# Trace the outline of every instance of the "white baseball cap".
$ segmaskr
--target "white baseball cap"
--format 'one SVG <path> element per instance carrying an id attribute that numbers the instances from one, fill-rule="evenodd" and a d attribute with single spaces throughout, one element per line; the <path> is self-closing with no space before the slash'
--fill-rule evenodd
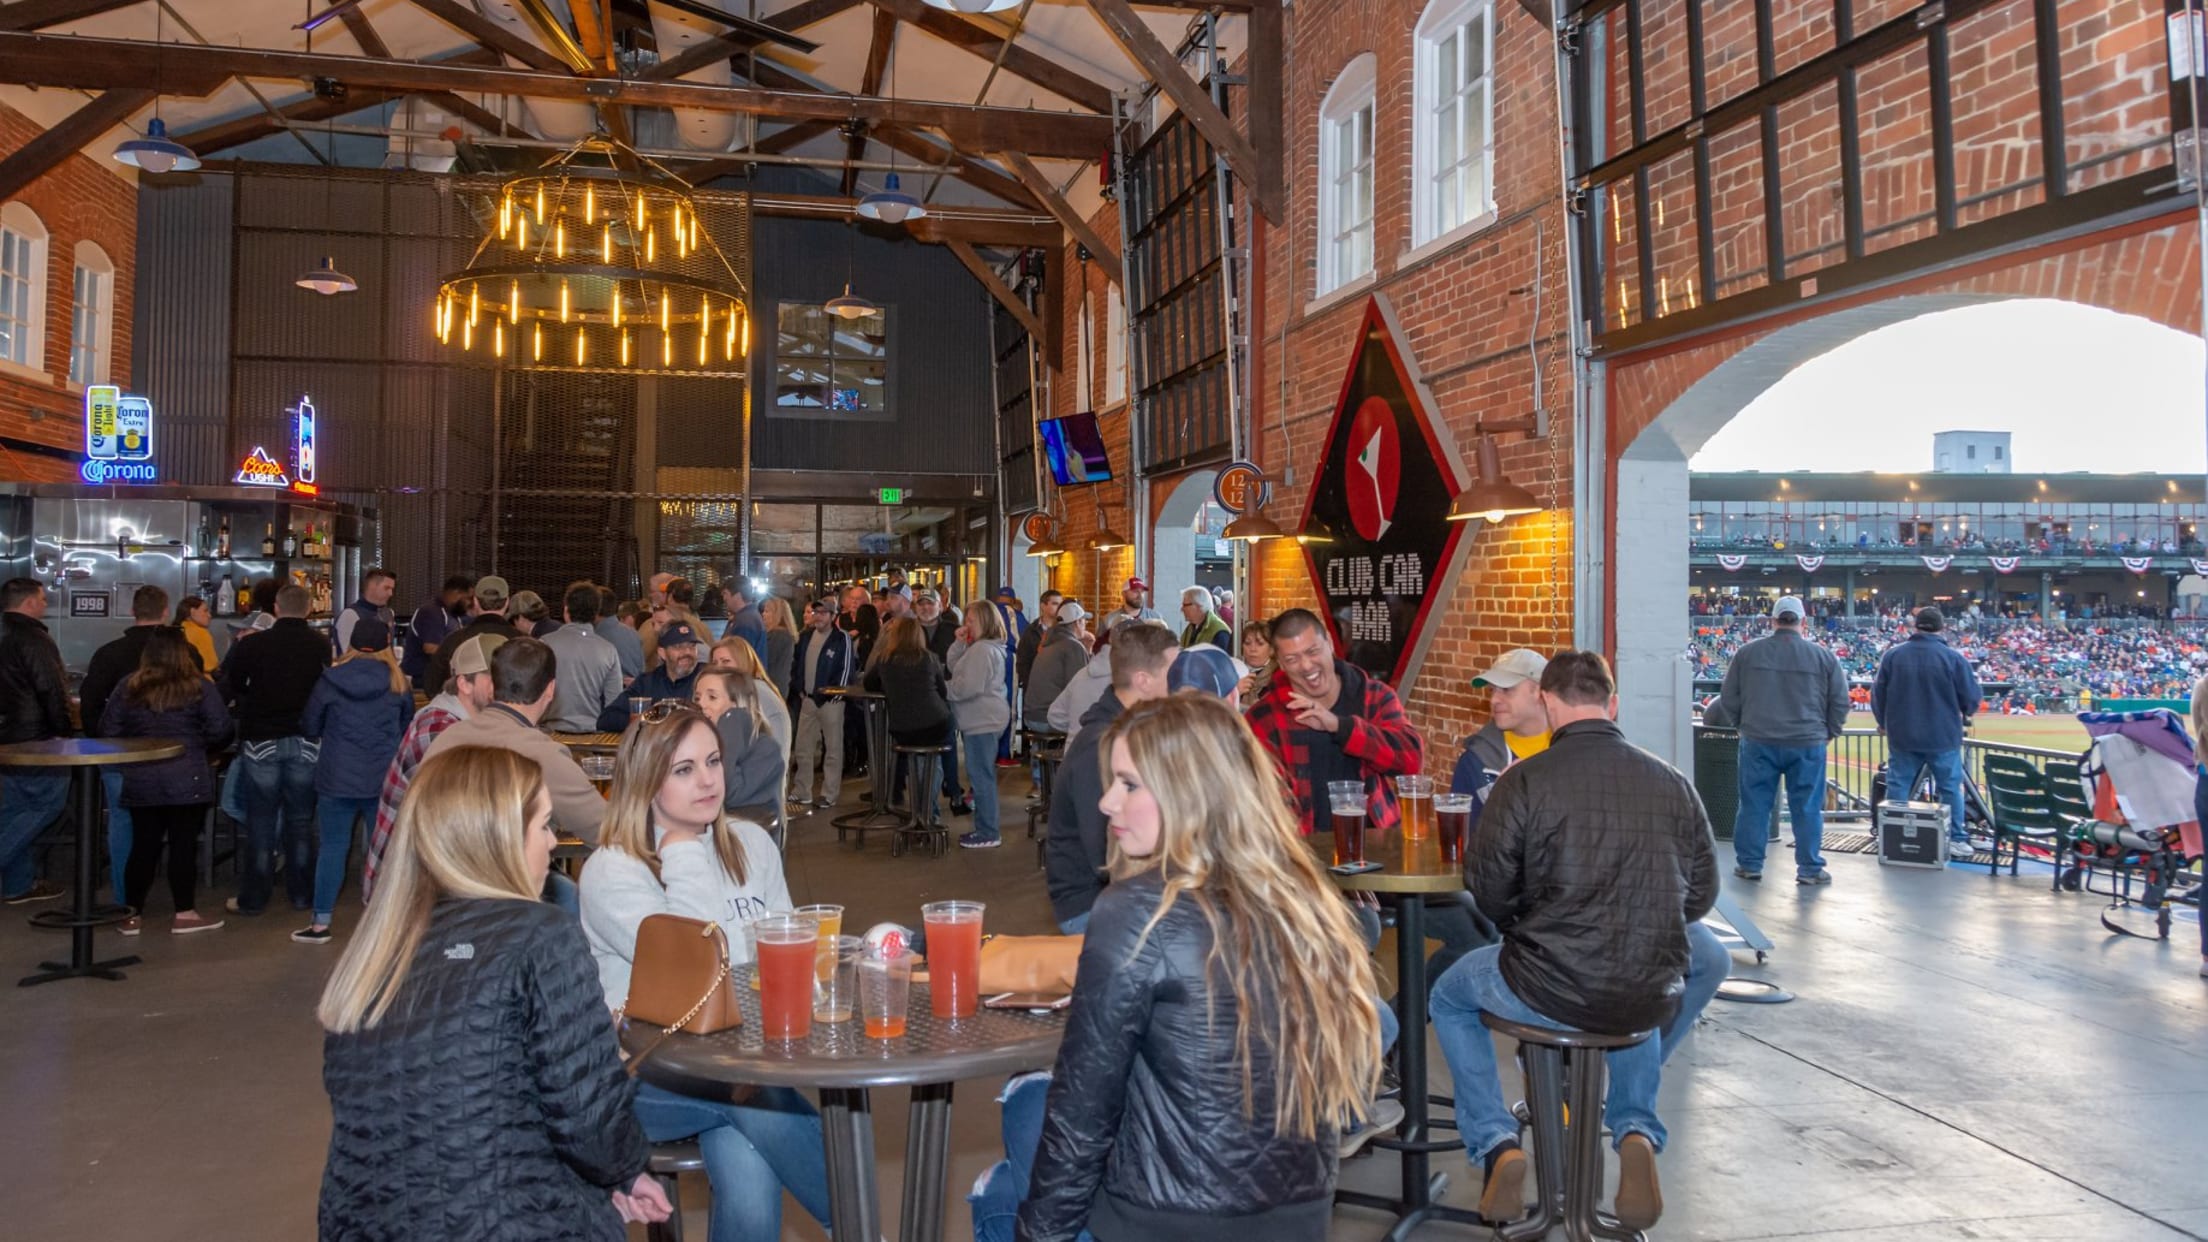
<path id="1" fill-rule="evenodd" d="M 1068 599 L 1059 608 L 1057 616 L 1059 625 L 1068 625 L 1086 618 L 1089 614 L 1078 601 Z"/>
<path id="2" fill-rule="evenodd" d="M 1806 617 L 1806 608 L 1800 596 L 1782 596 L 1777 600 L 1774 609 L 1774 617 L 1790 615 L 1797 618 Z"/>
<path id="3" fill-rule="evenodd" d="M 1491 668 L 1472 679 L 1472 686 L 1500 689 L 1507 689 L 1529 681 L 1538 681 L 1544 672 L 1547 664 L 1546 658 L 1531 649 L 1519 648 L 1505 653 Z"/>

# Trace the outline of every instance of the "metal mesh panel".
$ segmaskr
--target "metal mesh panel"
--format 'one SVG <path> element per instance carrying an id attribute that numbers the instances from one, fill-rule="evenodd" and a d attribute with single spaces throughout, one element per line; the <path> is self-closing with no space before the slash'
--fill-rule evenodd
<path id="1" fill-rule="evenodd" d="M 1136 408 L 1143 427 L 1144 473 L 1171 471 L 1225 457 L 1231 437 L 1226 386 L 1227 349 L 1214 152 L 1186 117 L 1176 113 L 1131 157 L 1126 188 L 1125 216 L 1132 239 L 1128 272 L 1133 342 L 1131 361 Z"/>

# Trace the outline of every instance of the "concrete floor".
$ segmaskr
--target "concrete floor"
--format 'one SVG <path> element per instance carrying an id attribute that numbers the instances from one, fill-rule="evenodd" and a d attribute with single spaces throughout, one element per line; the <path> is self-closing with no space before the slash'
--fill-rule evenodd
<path id="1" fill-rule="evenodd" d="M 1652 1240 L 1849 1239 L 1853 1242 L 2042 1239 L 2208 1239 L 2208 981 L 2196 977 L 2197 927 L 2183 920 L 2169 945 L 2112 938 L 2096 924 L 2096 898 L 2050 895 L 2040 879 L 1880 868 L 1867 856 L 1836 856 L 1834 887 L 1803 892 L 1780 880 L 1733 891 L 1778 946 L 1766 967 L 1742 955 L 1739 972 L 1770 977 L 1800 995 L 1792 1004 L 1748 1007 L 1720 1000 L 1670 1065 L 1661 1100 L 1672 1143 L 1662 1163 L 1668 1210 Z M 0 1167 L 8 1171 L 0 1238 L 291 1239 L 310 1238 L 328 1123 L 312 1004 L 336 950 L 289 943 L 301 920 L 283 912 L 178 940 L 158 917 L 135 943 L 103 931 L 100 952 L 144 955 L 125 983 L 80 980 L 0 993 Z M 821 817 L 797 824 L 788 857 L 794 897 L 845 903 L 848 927 L 916 919 L 921 901 L 954 897 L 986 899 L 993 931 L 1051 931 L 1041 880 L 1015 821 L 1002 850 L 891 860 L 880 837 L 862 852 L 841 848 Z M 968 1236 L 963 1191 L 999 1153 L 993 1082 L 960 1087 L 948 1238 Z M 0 973 L 11 979 L 66 946 L 10 909 L 0 914 Z M 882 1202 L 894 1218 L 904 1145 L 904 1094 L 877 1092 Z M 1396 1182 L 1395 1156 L 1379 1153 L 1346 1164 L 1342 1184 L 1380 1191 Z M 1460 1157 L 1436 1157 L 1450 1202 L 1469 1205 L 1478 1187 Z M 1342 1209 L 1334 1236 L 1377 1239 L 1388 1224 L 1376 1212 Z M 694 1238 L 703 1239 L 703 1183 L 687 1187 Z M 823 1233 L 792 1207 L 784 1234 L 813 1240 Z M 1419 1236 L 1485 1238 L 1485 1231 L 1435 1224 Z M 1019 811 L 1016 775 L 1007 779 L 1007 811 Z M 228 884 L 201 900 L 216 910 Z"/>

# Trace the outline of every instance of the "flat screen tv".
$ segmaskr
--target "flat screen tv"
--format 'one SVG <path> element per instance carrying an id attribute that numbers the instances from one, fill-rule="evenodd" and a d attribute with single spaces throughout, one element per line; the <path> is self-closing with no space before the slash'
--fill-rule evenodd
<path id="1" fill-rule="evenodd" d="M 1102 438 L 1096 415 L 1092 412 L 1083 412 L 1060 418 L 1041 421 L 1039 430 L 1050 471 L 1056 484 L 1063 487 L 1102 482 L 1112 479 L 1109 457 Z"/>

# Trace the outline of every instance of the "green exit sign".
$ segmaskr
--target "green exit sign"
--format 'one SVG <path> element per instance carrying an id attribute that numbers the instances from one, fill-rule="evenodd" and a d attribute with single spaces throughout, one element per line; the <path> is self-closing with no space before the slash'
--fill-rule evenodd
<path id="1" fill-rule="evenodd" d="M 878 503 L 885 505 L 898 505 L 904 503 L 905 489 L 898 487 L 882 487 L 877 490 Z"/>

